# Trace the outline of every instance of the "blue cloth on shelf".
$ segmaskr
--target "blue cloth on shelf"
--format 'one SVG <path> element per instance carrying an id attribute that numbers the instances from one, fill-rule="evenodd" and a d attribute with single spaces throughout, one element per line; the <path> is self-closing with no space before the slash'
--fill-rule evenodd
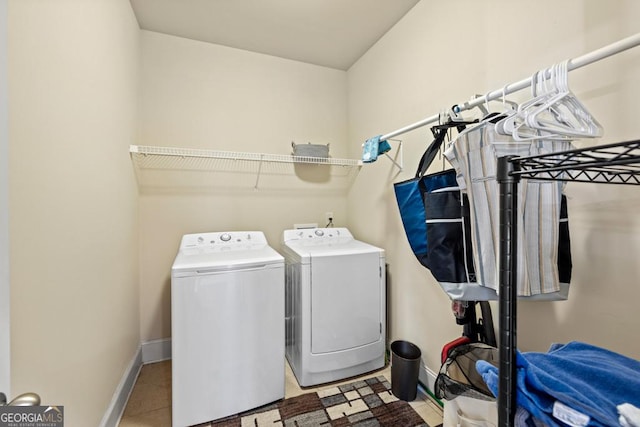
<path id="1" fill-rule="evenodd" d="M 547 353 L 530 352 L 526 353 L 516 352 L 517 388 L 517 404 L 527 410 L 536 418 L 550 426 L 576 425 L 581 426 L 609 426 L 618 425 L 618 416 L 617 405 L 628 403 L 636 406 L 640 406 L 640 362 L 617 353 L 581 342 L 574 341 L 566 344 L 554 344 Z M 498 368 L 483 361 L 477 361 L 476 368 L 493 394 L 497 396 L 498 390 Z"/>
<path id="2" fill-rule="evenodd" d="M 391 148 L 390 144 L 385 140 L 380 141 L 381 134 L 367 140 L 365 143 L 363 148 L 362 161 L 366 163 L 370 163 L 377 160 L 378 155 L 383 154 L 390 150 Z"/>
<path id="3" fill-rule="evenodd" d="M 383 154 L 391 150 L 391 147 L 389 143 L 385 140 L 381 141 L 380 140 L 378 147 L 378 155 Z"/>

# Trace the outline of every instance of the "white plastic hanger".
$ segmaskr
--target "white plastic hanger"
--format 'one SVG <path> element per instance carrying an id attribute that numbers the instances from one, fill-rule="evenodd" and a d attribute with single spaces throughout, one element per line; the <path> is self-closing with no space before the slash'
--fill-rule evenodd
<path id="1" fill-rule="evenodd" d="M 512 101 L 506 99 L 505 95 L 505 91 L 503 87 L 502 104 L 502 109 L 498 111 L 492 111 L 496 108 L 491 108 L 489 103 L 492 101 L 497 101 L 497 99 L 491 100 L 490 101 L 489 96 L 492 91 L 487 92 L 484 96 L 477 94 L 472 97 L 470 101 L 474 101 L 480 98 L 484 98 L 484 103 L 475 105 L 482 113 L 481 121 L 491 114 L 491 119 L 497 115 L 509 114 L 513 112 L 518 108 L 518 104 Z"/>
<path id="2" fill-rule="evenodd" d="M 506 116 L 495 124 L 495 128 L 498 133 L 506 135 L 510 135 L 510 131 L 507 131 L 504 126 L 506 121 L 517 113 L 519 106 L 515 103 L 511 106 L 513 107 L 511 111 L 505 111 Z M 505 106 L 506 85 L 502 89 L 503 109 Z"/>
<path id="3" fill-rule="evenodd" d="M 603 131 L 602 127 L 579 100 L 570 90 L 568 86 L 568 60 L 552 68 L 552 80 L 555 87 L 555 94 L 550 96 L 541 104 L 529 109 L 525 116 L 526 125 L 531 128 L 559 135 L 565 135 L 569 137 L 590 138 L 602 136 Z"/>
<path id="4" fill-rule="evenodd" d="M 548 131 L 542 132 L 540 128 L 534 126 L 527 120 L 532 111 L 548 111 L 546 110 L 540 110 L 548 101 L 558 93 L 558 89 L 556 82 L 555 74 L 552 69 L 537 72 L 532 79 L 532 90 L 533 98 L 522 104 L 514 118 L 506 124 L 511 125 L 509 129 L 514 140 L 519 141 L 527 141 L 544 139 L 563 140 L 567 140 L 572 139 L 567 135 Z M 549 111 L 552 115 L 556 113 Z"/>
<path id="5" fill-rule="evenodd" d="M 550 94 L 548 82 L 546 82 L 544 77 L 546 73 L 545 71 L 538 71 L 531 77 L 531 86 L 532 98 L 524 103 L 520 104 L 516 112 L 508 116 L 496 124 L 496 132 L 506 135 L 511 135 L 515 141 L 526 141 L 538 139 L 549 138 L 549 134 L 542 136 L 536 129 L 532 129 L 526 126 L 526 115 L 528 110 L 545 102 L 545 101 Z"/>
<path id="6" fill-rule="evenodd" d="M 545 139 L 550 140 L 572 140 L 576 138 L 590 138 L 602 136 L 602 127 L 570 90 L 568 86 L 568 60 L 546 70 L 538 71 L 532 76 L 531 83 L 532 98 L 519 106 L 516 113 L 504 119 L 496 124 L 496 131 L 502 134 L 511 135 L 515 141 L 528 141 Z"/>

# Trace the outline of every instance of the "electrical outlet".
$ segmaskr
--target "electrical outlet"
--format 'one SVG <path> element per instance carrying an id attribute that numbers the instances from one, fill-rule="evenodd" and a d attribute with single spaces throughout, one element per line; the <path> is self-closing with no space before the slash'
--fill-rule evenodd
<path id="1" fill-rule="evenodd" d="M 333 222 L 335 218 L 334 219 L 333 212 L 325 212 L 325 217 L 326 223 Z"/>

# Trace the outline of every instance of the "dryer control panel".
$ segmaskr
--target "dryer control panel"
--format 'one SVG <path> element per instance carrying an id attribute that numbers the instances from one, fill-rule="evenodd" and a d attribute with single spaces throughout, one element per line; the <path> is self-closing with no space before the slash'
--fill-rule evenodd
<path id="1" fill-rule="evenodd" d="M 238 231 L 236 232 L 231 231 L 227 232 L 215 232 L 192 234 L 184 235 L 181 242 L 180 248 L 195 248 L 225 246 L 233 246 L 262 245 L 268 244 L 266 238 L 263 232 L 257 231 Z"/>
<path id="2" fill-rule="evenodd" d="M 313 228 L 311 229 L 297 229 L 285 230 L 283 234 L 283 241 L 286 242 L 296 240 L 305 240 L 320 239 L 324 240 L 335 239 L 354 238 L 347 228 Z"/>

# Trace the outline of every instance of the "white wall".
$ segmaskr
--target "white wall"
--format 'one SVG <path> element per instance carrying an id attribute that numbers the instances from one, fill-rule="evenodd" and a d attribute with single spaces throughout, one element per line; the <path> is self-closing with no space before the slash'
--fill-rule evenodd
<path id="1" fill-rule="evenodd" d="M 0 50 L 0 391 L 10 396 L 10 295 L 9 272 L 9 229 L 8 206 L 8 133 L 7 129 L 8 121 L 7 76 L 7 33 L 6 29 L 7 15 L 7 0 L 0 0 Z"/>
<path id="2" fill-rule="evenodd" d="M 137 187 L 127 148 L 134 140 L 137 108 L 138 26 L 127 0 L 61 0 L 55 1 L 11 0 L 8 7 L 9 155 L 9 188 L 11 315 L 11 378 L 13 395 L 29 391 L 40 393 L 43 404 L 64 405 L 66 426 L 98 426 L 123 374 L 136 353 L 139 345 L 137 214 Z"/>
<path id="3" fill-rule="evenodd" d="M 413 9 L 348 71 L 349 145 L 351 158 L 360 155 L 360 144 L 369 137 L 390 132 L 430 116 L 457 103 L 530 76 L 536 70 L 591 51 L 637 32 L 637 18 L 640 14 L 640 3 L 631 0 L 606 2 L 574 0 L 566 1 L 519 2 L 462 0 L 454 2 L 422 1 Z M 612 349 L 636 358 L 640 357 L 640 342 L 632 338 L 640 325 L 640 320 L 634 313 L 634 301 L 640 297 L 640 289 L 635 282 L 639 272 L 640 226 L 637 214 L 640 194 L 635 188 L 572 183 L 568 187 L 574 273 L 570 301 L 550 303 L 520 303 L 518 341 L 521 350 L 545 351 L 552 342 L 580 340 Z M 406 169 L 401 173 L 384 157 L 361 171 L 349 195 L 349 226 L 353 231 L 386 248 L 390 271 L 390 310 L 392 339 L 408 339 L 421 347 L 426 366 L 437 372 L 442 345 L 460 335 L 450 309 L 450 302 L 429 274 L 415 259 L 406 241 L 394 196 L 392 183 L 413 177 L 418 160 L 431 138 L 428 126 L 402 135 Z M 637 138 L 640 133 L 635 104 L 639 94 L 640 53 L 637 49 L 570 73 L 570 86 L 604 126 L 606 135 L 598 144 Z M 526 91 L 515 96 L 515 100 L 527 99 Z M 498 313 L 494 306 L 494 319 L 497 325 Z M 580 142 L 579 147 L 593 142 Z"/>
<path id="4" fill-rule="evenodd" d="M 346 114 L 346 72 L 142 30 L 141 37 L 140 121 L 137 144 L 144 145 L 277 154 L 291 154 L 291 142 L 302 143 L 330 144 L 330 155 L 335 158 L 345 157 L 347 129 Z M 170 337 L 170 271 L 182 235 L 197 232 L 234 230 L 263 230 L 272 247 L 279 248 L 282 231 L 298 223 L 314 222 L 323 225 L 325 211 L 333 211 L 337 225 L 346 225 L 346 189 L 339 177 L 325 174 L 326 169 L 313 166 L 263 165 L 256 190 L 257 165 L 227 161 L 179 162 L 174 169 L 140 170 L 140 243 L 141 335 L 143 341 Z"/>

